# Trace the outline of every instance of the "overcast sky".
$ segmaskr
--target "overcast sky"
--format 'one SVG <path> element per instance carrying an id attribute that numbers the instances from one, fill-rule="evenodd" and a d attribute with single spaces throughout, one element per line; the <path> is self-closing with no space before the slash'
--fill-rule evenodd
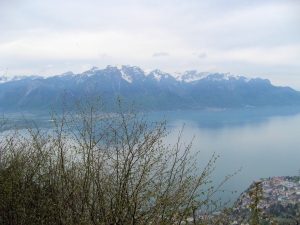
<path id="1" fill-rule="evenodd" d="M 8 76 L 19 75 L 34 75 L 50 76 L 59 74 L 69 71 L 80 73 L 89 69 L 93 66 L 103 69 L 108 65 L 121 64 L 141 67 L 143 69 L 159 69 L 163 71 L 173 73 L 177 71 L 182 72 L 195 69 L 200 72 L 210 72 L 229 73 L 240 76 L 268 78 L 274 85 L 287 86 L 300 90 L 300 0 L 246 0 L 184 0 L 104 0 L 53 0 L 49 1 L 37 0 L 8 0 L 0 0 L 0 73 Z"/>

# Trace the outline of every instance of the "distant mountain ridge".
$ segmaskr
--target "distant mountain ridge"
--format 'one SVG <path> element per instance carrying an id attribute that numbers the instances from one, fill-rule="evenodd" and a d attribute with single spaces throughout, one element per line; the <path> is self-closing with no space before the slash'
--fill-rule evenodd
<path id="1" fill-rule="evenodd" d="M 75 74 L 72 72 L 67 72 L 60 75 L 44 78 L 40 76 L 22 76 L 11 78 L 4 77 L 0 78 L 0 108 L 3 110 L 13 110 L 48 109 L 52 106 L 56 107 L 61 104 L 64 94 L 67 101 L 71 103 L 82 95 L 83 90 L 88 90 L 89 86 L 93 86 L 97 84 L 96 91 L 101 94 L 106 102 L 111 102 L 118 97 L 122 97 L 126 101 L 134 101 L 145 109 L 154 110 L 201 109 L 208 107 L 224 108 L 241 107 L 284 106 L 291 106 L 300 105 L 300 93 L 288 87 L 277 87 L 272 85 L 269 80 L 258 78 L 249 78 L 227 74 L 200 72 L 192 70 L 180 73 L 169 74 L 157 69 L 150 71 L 145 71 L 136 66 L 124 66 L 126 65 L 112 66 L 109 65 L 104 69 L 93 68 L 80 74 Z"/>

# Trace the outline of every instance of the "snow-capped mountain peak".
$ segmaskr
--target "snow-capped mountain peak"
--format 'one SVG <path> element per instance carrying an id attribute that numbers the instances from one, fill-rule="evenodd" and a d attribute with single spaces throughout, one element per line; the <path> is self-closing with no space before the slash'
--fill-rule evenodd
<path id="1" fill-rule="evenodd" d="M 274 87 L 268 79 L 239 77 L 228 73 L 219 74 L 221 73 L 198 72 L 195 70 L 190 70 L 182 73 L 178 72 L 172 74 L 164 72 L 160 70 L 143 70 L 135 66 L 115 65 L 100 69 L 94 67 L 82 73 L 76 74 L 69 72 L 63 74 L 45 78 L 37 76 L 30 76 L 0 77 L 0 108 L 5 109 L 13 108 L 18 109 L 21 107 L 28 109 L 32 105 L 37 108 L 44 108 L 53 103 L 60 105 L 61 94 L 67 89 L 70 102 L 75 100 L 75 98 L 80 97 L 80 90 L 84 90 L 89 85 L 98 84 L 95 90 L 99 91 L 99 94 L 105 93 L 105 98 L 108 102 L 112 102 L 116 95 L 145 104 L 144 106 L 153 109 L 187 109 L 185 108 L 199 109 L 207 107 L 236 107 L 253 106 L 286 105 L 300 105 L 300 93 L 288 87 Z M 259 96 L 255 93 L 261 93 Z M 34 104 L 26 104 L 29 102 Z"/>
<path id="2" fill-rule="evenodd" d="M 74 76 L 74 73 L 71 71 L 67 71 L 69 72 L 66 72 L 60 75 L 61 76 Z"/>
<path id="3" fill-rule="evenodd" d="M 183 73 L 176 72 L 174 75 L 175 79 L 181 82 L 188 83 L 196 82 L 210 75 L 210 73 L 206 72 L 197 73 L 197 71 L 195 70 L 190 70 Z"/>
<path id="4" fill-rule="evenodd" d="M 115 67 L 120 70 L 122 70 L 123 66 L 124 65 L 116 64 Z"/>
<path id="5" fill-rule="evenodd" d="M 130 83 L 132 83 L 132 76 L 131 76 L 127 74 L 122 70 L 120 71 L 123 79 Z"/>
<path id="6" fill-rule="evenodd" d="M 139 67 L 127 65 L 121 65 L 118 64 L 114 65 L 108 65 L 105 70 L 118 70 L 121 74 L 122 79 L 130 83 L 132 83 L 134 78 L 132 77 L 135 76 L 135 78 L 137 74 L 143 74 L 144 76 L 144 71 L 139 68 Z"/>
<path id="7" fill-rule="evenodd" d="M 181 76 L 184 74 L 181 72 L 177 71 L 172 74 L 172 75 L 176 80 L 181 81 Z"/>
<path id="8" fill-rule="evenodd" d="M 95 71 L 99 70 L 97 66 L 96 68 L 95 66 L 90 69 L 91 72 L 95 72 Z"/>
<path id="9" fill-rule="evenodd" d="M 114 69 L 123 70 L 127 68 L 139 68 L 135 66 L 126 65 L 116 64 L 112 65 L 109 65 L 105 68 L 108 69 Z"/>
<path id="10" fill-rule="evenodd" d="M 145 76 L 147 76 L 154 70 L 151 69 L 143 69 Z"/>
<path id="11" fill-rule="evenodd" d="M 25 79 L 35 80 L 36 79 L 44 79 L 43 77 L 35 75 L 30 75 L 32 76 L 20 76 L 8 77 L 2 76 L 4 77 L 0 77 L 0 83 L 5 83 L 10 82 L 17 81 Z"/>
<path id="12" fill-rule="evenodd" d="M 162 72 L 162 71 L 157 69 L 152 71 L 151 71 L 148 76 L 152 76 L 153 78 L 159 82 L 162 80 L 160 79 L 167 79 L 170 77 L 168 76 L 172 76 L 168 73 Z"/>
<path id="13" fill-rule="evenodd" d="M 119 70 L 122 70 L 123 66 L 124 65 L 117 64 L 113 64 L 115 65 L 109 65 L 105 68 L 108 69 L 115 69 L 115 68 Z"/>
<path id="14" fill-rule="evenodd" d="M 95 67 L 90 68 L 92 69 L 86 71 L 81 74 L 82 75 L 90 77 L 91 76 L 95 75 L 99 70 L 98 68 L 94 66 Z"/>
<path id="15" fill-rule="evenodd" d="M 229 72 L 225 74 L 213 74 L 208 78 L 211 80 L 216 81 L 227 80 L 225 81 L 234 80 L 240 80 L 245 82 L 249 82 L 252 78 L 247 77 L 237 76 L 230 74 L 230 72 Z"/>

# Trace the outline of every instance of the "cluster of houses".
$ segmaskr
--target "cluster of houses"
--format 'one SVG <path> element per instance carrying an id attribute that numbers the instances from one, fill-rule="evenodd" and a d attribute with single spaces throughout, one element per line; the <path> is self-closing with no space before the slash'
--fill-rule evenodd
<path id="1" fill-rule="evenodd" d="M 300 184 L 299 177 L 274 177 L 270 178 L 262 179 L 262 184 L 261 182 L 263 193 L 263 199 L 259 202 L 259 207 L 263 209 L 268 209 L 271 205 L 279 202 L 283 205 L 300 203 Z M 249 195 L 245 192 L 240 199 L 241 204 L 237 207 L 244 208 L 248 208 L 249 204 L 251 203 L 251 199 Z"/>
<path id="2" fill-rule="evenodd" d="M 290 177 L 273 177 L 261 179 L 260 187 L 262 188 L 261 194 L 262 194 L 264 198 L 259 201 L 258 207 L 262 209 L 262 214 L 267 213 L 268 208 L 272 205 L 279 203 L 284 206 L 291 204 L 300 204 L 300 176 Z M 243 193 L 241 195 L 234 206 L 234 214 L 229 214 L 229 218 L 232 222 L 229 224 L 246 224 L 248 223 L 239 223 L 236 221 L 242 221 L 242 218 L 250 211 L 249 206 L 253 201 L 253 200 L 249 195 L 250 188 Z M 198 211 L 197 213 L 196 220 L 202 220 L 206 221 L 213 220 L 219 218 L 223 214 L 221 211 L 210 213 L 206 211 Z M 193 219 L 188 217 L 188 223 L 192 223 Z"/>

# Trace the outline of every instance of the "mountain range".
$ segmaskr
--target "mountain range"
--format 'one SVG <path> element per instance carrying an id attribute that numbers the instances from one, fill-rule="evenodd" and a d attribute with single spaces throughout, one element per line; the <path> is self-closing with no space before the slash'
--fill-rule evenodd
<path id="1" fill-rule="evenodd" d="M 45 78 L 40 76 L 19 76 L 11 78 L 5 77 L 0 78 L 0 108 L 5 111 L 10 110 L 43 110 L 61 106 L 63 99 L 70 103 L 81 97 L 85 91 L 91 89 L 96 93 L 101 95 L 103 100 L 108 103 L 114 102 L 117 97 L 121 97 L 124 101 L 129 102 L 134 101 L 143 108 L 149 110 L 166 110 L 189 109 L 220 108 L 252 107 L 275 106 L 300 106 L 300 92 L 296 91 L 289 87 L 280 87 L 272 85 L 268 79 L 254 78 L 249 78 L 227 74 L 198 72 L 194 70 L 187 71 L 183 73 L 179 73 L 169 74 L 157 69 L 151 71 L 147 71 L 135 66 L 109 66 L 104 69 L 93 68 L 80 74 L 75 74 L 71 72 Z"/>

